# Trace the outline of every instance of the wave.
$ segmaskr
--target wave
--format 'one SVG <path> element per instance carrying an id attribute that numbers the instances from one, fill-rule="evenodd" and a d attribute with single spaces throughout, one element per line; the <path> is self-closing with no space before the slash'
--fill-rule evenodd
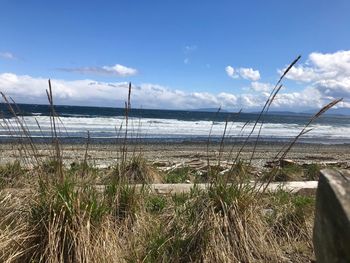
<path id="1" fill-rule="evenodd" d="M 214 137 L 221 137 L 224 131 L 225 126 L 225 122 L 215 122 L 202 120 L 200 121 L 188 121 L 172 119 L 138 118 L 130 118 L 129 123 L 128 132 L 132 138 L 166 138 L 170 139 L 183 138 L 189 139 L 194 138 L 203 138 L 208 136 L 211 128 L 211 135 Z M 125 122 L 123 117 L 98 117 L 94 118 L 81 116 L 71 116 L 67 117 L 59 117 L 63 124 L 57 120 L 57 124 L 60 136 L 65 137 L 70 137 L 85 138 L 87 135 L 87 131 L 89 131 L 91 138 L 116 138 L 121 136 L 125 131 Z M 320 138 L 327 140 L 342 141 L 346 141 L 350 140 L 350 124 L 316 124 L 311 126 L 312 130 L 303 136 L 304 139 L 314 140 Z M 279 138 L 294 138 L 302 129 L 304 125 L 296 123 L 270 123 L 268 122 L 264 124 L 261 134 L 262 138 L 278 139 Z M 24 120 L 32 137 L 47 137 L 51 136 L 50 116 L 23 116 Z M 242 131 L 245 122 L 228 123 L 226 134 L 227 137 L 237 138 L 247 136 L 252 129 L 253 123 L 249 123 Z M 16 126 L 15 119 L 8 119 L 6 124 L 4 120 L 0 121 L 1 126 L 0 133 L 0 137 L 10 137 L 12 136 L 6 128 L 7 124 L 17 129 L 17 134 L 21 133 L 20 129 Z M 257 136 L 258 128 L 251 136 Z M 40 126 L 38 126 L 36 120 L 37 120 Z"/>

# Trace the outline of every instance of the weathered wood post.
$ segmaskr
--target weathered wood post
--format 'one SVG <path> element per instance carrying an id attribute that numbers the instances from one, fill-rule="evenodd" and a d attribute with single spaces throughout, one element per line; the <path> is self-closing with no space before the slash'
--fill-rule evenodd
<path id="1" fill-rule="evenodd" d="M 316 203 L 316 209 L 313 239 L 314 246 L 317 263 L 328 263 L 339 262 L 350 263 L 350 175 L 349 171 L 329 169 L 326 169 L 321 171 L 317 192 Z"/>

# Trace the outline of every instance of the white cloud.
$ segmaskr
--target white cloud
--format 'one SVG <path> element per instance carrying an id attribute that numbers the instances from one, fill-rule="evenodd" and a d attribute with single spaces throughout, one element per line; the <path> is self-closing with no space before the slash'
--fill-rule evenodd
<path id="1" fill-rule="evenodd" d="M 288 79 L 304 83 L 318 91 L 323 98 L 334 99 L 343 97 L 346 105 L 350 99 L 350 50 L 346 51 L 339 51 L 332 53 L 324 53 L 314 52 L 309 55 L 306 63 L 298 66 L 294 66 L 286 76 Z M 280 74 L 283 70 L 279 70 Z"/>
<path id="2" fill-rule="evenodd" d="M 251 68 L 241 68 L 238 70 L 241 77 L 245 79 L 247 79 L 253 81 L 258 81 L 260 78 L 260 74 L 258 70 L 254 70 Z"/>
<path id="3" fill-rule="evenodd" d="M 15 55 L 10 52 L 0 52 L 0 58 L 2 58 L 12 60 L 16 59 Z"/>
<path id="4" fill-rule="evenodd" d="M 320 69 L 320 71 L 327 72 L 331 72 L 337 74 L 342 74 L 348 72 L 350 72 L 350 50 L 346 51 L 340 51 L 333 53 L 324 54 L 315 52 L 310 54 L 309 57 L 310 62 Z"/>
<path id="5" fill-rule="evenodd" d="M 58 69 L 63 71 L 70 72 L 75 72 L 83 74 L 96 74 L 113 75 L 122 77 L 126 77 L 135 75 L 139 72 L 136 69 L 124 66 L 125 65 L 116 64 L 113 66 L 91 67 L 70 68 L 60 68 Z"/>
<path id="6" fill-rule="evenodd" d="M 233 78 L 237 78 L 241 77 L 248 80 L 254 81 L 258 81 L 260 78 L 260 72 L 251 68 L 242 68 L 234 69 L 232 66 L 228 65 L 225 69 L 226 72 L 229 77 Z"/>
<path id="7" fill-rule="evenodd" d="M 279 93 L 276 97 L 272 105 L 272 109 L 282 109 L 297 112 L 301 111 L 303 109 L 315 109 L 320 108 L 330 101 L 330 99 L 323 97 L 321 93 L 317 89 L 311 88 L 307 88 L 300 92 L 283 93 Z"/>
<path id="8" fill-rule="evenodd" d="M 128 87 L 128 83 L 122 82 L 106 83 L 108 82 L 98 82 L 89 79 L 79 80 L 71 80 L 51 79 L 54 95 L 55 104 L 87 105 L 108 106 L 123 106 L 124 102 L 127 97 Z M 207 107 L 215 107 L 221 104 L 222 97 L 214 94 L 202 92 L 186 92 L 179 90 L 175 90 L 155 84 L 142 84 L 133 86 L 132 93 L 132 105 L 136 107 L 151 108 L 162 108 L 183 109 Z M 26 75 L 18 75 L 10 73 L 0 74 L 0 90 L 14 98 L 17 102 L 36 103 L 46 103 L 46 95 L 45 90 L 48 86 L 46 78 L 36 78 Z M 225 101 L 225 106 L 230 107 L 235 107 L 235 101 L 231 101 L 228 95 Z"/>
<path id="9" fill-rule="evenodd" d="M 313 68 L 306 67 L 302 65 L 301 66 L 293 67 L 290 70 L 286 76 L 287 79 L 290 79 L 302 82 L 308 82 L 312 81 L 316 79 L 318 74 L 317 74 Z M 279 73 L 282 74 L 284 70 L 280 70 Z"/>
<path id="10" fill-rule="evenodd" d="M 252 82 L 252 87 L 262 92 L 242 94 L 234 94 L 226 92 L 222 92 L 217 94 L 206 92 L 189 92 L 171 89 L 163 86 L 148 83 L 137 85 L 133 85 L 132 92 L 132 107 L 154 108 L 177 109 L 205 108 L 210 107 L 216 108 L 221 105 L 225 109 L 236 109 L 253 110 L 260 109 L 267 99 L 268 93 L 264 92 L 269 88 L 269 84 Z M 128 83 L 124 82 L 99 82 L 89 79 L 73 80 L 51 79 L 52 84 L 55 104 L 84 105 L 123 107 L 128 91 Z M 12 97 L 19 103 L 47 103 L 45 90 L 48 86 L 46 78 L 34 77 L 26 75 L 18 75 L 11 73 L 0 74 L 0 90 Z M 305 108 L 315 108 L 325 103 L 325 99 L 320 91 L 314 88 L 309 88 L 301 92 L 278 94 L 272 106 L 277 109 L 285 109 L 299 111 Z"/>
<path id="11" fill-rule="evenodd" d="M 102 69 L 103 69 L 107 72 L 111 74 L 114 74 L 120 76 L 131 76 L 137 74 L 137 70 L 133 68 L 128 67 L 118 64 L 117 64 L 113 66 L 103 66 Z"/>
<path id="12" fill-rule="evenodd" d="M 235 94 L 223 93 L 215 94 L 204 92 L 186 92 L 178 90 L 173 90 L 159 85 L 149 84 L 142 84 L 137 86 L 133 86 L 132 93 L 132 104 L 137 107 L 152 108 L 164 108 L 183 109 L 209 107 L 216 107 L 221 105 L 225 108 L 240 108 L 239 99 Z M 53 79 L 52 82 L 55 104 L 62 104 L 87 105 L 110 106 L 123 106 L 123 103 L 127 97 L 128 84 L 123 82 L 119 83 L 115 83 L 97 82 L 89 79 L 69 81 L 57 79 Z M 36 78 L 26 75 L 17 75 L 10 73 L 4 73 L 0 75 L 0 85 L 1 89 L 4 93 L 13 97 L 17 102 L 38 103 L 46 103 L 46 98 L 45 90 L 47 87 L 47 79 L 41 78 Z"/>
<path id="13" fill-rule="evenodd" d="M 225 69 L 227 75 L 232 78 L 238 78 L 238 76 L 239 75 L 235 74 L 236 73 L 234 68 L 231 66 L 227 66 Z"/>
<path id="14" fill-rule="evenodd" d="M 255 81 L 251 83 L 251 85 L 250 89 L 254 90 L 252 91 L 261 92 L 270 92 L 273 88 L 274 86 L 273 85 L 269 83 L 264 83 Z"/>

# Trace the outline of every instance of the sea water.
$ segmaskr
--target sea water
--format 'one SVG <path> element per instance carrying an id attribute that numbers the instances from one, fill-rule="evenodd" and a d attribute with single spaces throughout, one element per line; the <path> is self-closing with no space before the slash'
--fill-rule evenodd
<path id="1" fill-rule="evenodd" d="M 251 132 L 259 113 L 239 113 L 172 110 L 131 109 L 128 114 L 128 139 L 165 142 L 185 142 L 206 141 L 210 135 L 212 141 L 220 141 L 225 130 L 226 141 L 237 141 L 244 140 Z M 89 136 L 91 140 L 99 142 L 108 142 L 124 138 L 126 128 L 125 109 L 117 108 L 70 106 L 55 106 L 55 111 L 59 117 L 55 121 L 58 134 L 63 141 L 76 142 L 83 142 Z M 252 140 L 258 136 L 260 125 L 263 124 L 260 135 L 261 140 L 270 141 L 284 141 L 294 139 L 313 116 L 309 114 L 285 113 L 268 113 L 261 118 L 255 130 L 250 136 Z M 332 115 L 324 115 L 316 120 L 310 127 L 312 130 L 302 136 L 300 141 L 308 143 L 328 143 L 332 144 L 345 143 L 350 143 L 350 116 Z M 43 140 L 52 138 L 52 124 L 50 120 L 50 107 L 46 105 L 19 104 L 14 107 L 18 118 L 23 122 L 31 137 Z M 18 125 L 13 114 L 9 113 L 7 105 L 1 104 L 1 110 L 3 117 L 0 121 L 0 142 L 20 138 L 24 136 L 22 129 Z"/>

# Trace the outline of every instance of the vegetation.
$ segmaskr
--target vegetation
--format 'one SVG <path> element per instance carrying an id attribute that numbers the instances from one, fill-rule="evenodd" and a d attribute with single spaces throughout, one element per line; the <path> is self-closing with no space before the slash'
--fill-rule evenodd
<path id="1" fill-rule="evenodd" d="M 254 155 L 255 146 L 250 160 L 242 161 L 239 155 L 256 128 L 260 131 L 263 124 L 263 118 L 282 86 L 280 82 L 299 58 L 297 58 L 286 70 L 277 83 L 246 140 L 237 152 L 229 169 L 222 170 L 220 164 L 223 155 L 219 154 L 217 165 L 211 165 L 208 157 L 207 171 L 196 179 L 207 181 L 207 190 L 201 190 L 195 183 L 189 193 L 165 194 L 154 192 L 150 184 L 157 182 L 182 183 L 194 176 L 188 167 L 178 168 L 165 175 L 150 166 L 140 153 L 129 152 L 127 130 L 131 88 L 130 84 L 125 116 L 126 130 L 118 162 L 108 170 L 100 170 L 89 164 L 88 155 L 89 139 L 83 161 L 74 162 L 68 168 L 63 165 L 64 157 L 60 143 L 61 121 L 54 108 L 50 80 L 47 94 L 50 106 L 52 130 L 52 143 L 48 147 L 52 153 L 47 160 L 40 154 L 32 140 L 24 120 L 16 114 L 15 105 L 2 95 L 16 123 L 11 126 L 4 124 L 11 134 L 21 133 L 19 146 L 23 152 L 22 161 L 35 169 L 23 169 L 20 161 L 0 168 L 0 262 L 7 262 L 278 262 L 305 262 L 314 256 L 311 242 L 314 199 L 283 191 L 267 192 L 267 186 L 274 180 L 287 180 L 291 174 L 297 174 L 301 168 L 296 166 L 274 168 L 266 172 L 263 182 L 251 183 L 252 175 L 250 163 Z M 299 137 L 308 131 L 309 124 L 340 100 L 336 100 L 327 105 L 315 115 L 296 138 L 275 156 L 277 160 L 283 159 Z M 317 167 L 309 166 L 304 174 L 309 178 L 316 178 Z M 224 147 L 226 125 L 220 149 Z"/>
<path id="2" fill-rule="evenodd" d="M 19 161 L 15 161 L 14 163 L 9 163 L 3 166 L 0 166 L 0 189 L 6 186 L 10 186 L 8 185 L 14 186 L 17 181 L 18 184 L 19 179 L 23 176 L 25 172 L 21 165 Z"/>
<path id="3" fill-rule="evenodd" d="M 0 261 L 5 262 L 117 262 L 140 262 L 220 262 L 224 261 L 239 262 L 281 262 L 286 256 L 291 260 L 299 258 L 312 257 L 311 239 L 313 215 L 313 198 L 301 196 L 283 191 L 272 192 L 256 198 L 260 193 L 248 183 L 228 184 L 218 181 L 209 185 L 208 190 L 200 190 L 194 186 L 190 193 L 162 195 L 153 192 L 147 184 L 137 186 L 111 178 L 102 188 L 96 186 L 89 178 L 81 179 L 79 169 L 74 174 L 66 168 L 64 181 L 54 180 L 26 186 L 26 188 L 12 188 L 8 186 L 0 192 L 0 228 L 2 229 L 0 237 Z M 300 246 L 306 250 L 299 251 Z"/>
<path id="4" fill-rule="evenodd" d="M 307 165 L 305 170 L 304 172 L 304 176 L 306 179 L 307 180 L 318 180 L 320 172 L 321 169 L 319 164 L 313 163 L 308 165 Z"/>
<path id="5" fill-rule="evenodd" d="M 165 175 L 165 182 L 168 183 L 186 183 L 187 180 L 190 180 L 190 174 L 191 172 L 189 167 L 182 167 L 171 171 Z"/>
<path id="6" fill-rule="evenodd" d="M 272 170 L 274 170 L 275 175 L 274 177 L 274 181 L 282 182 L 289 181 L 311 181 L 318 180 L 321 168 L 319 164 L 313 163 L 302 166 L 298 164 L 294 163 L 286 165 L 285 165 L 281 167 L 274 167 Z M 272 172 L 271 170 L 267 170 L 264 176 L 265 178 L 269 178 L 269 177 Z"/>

